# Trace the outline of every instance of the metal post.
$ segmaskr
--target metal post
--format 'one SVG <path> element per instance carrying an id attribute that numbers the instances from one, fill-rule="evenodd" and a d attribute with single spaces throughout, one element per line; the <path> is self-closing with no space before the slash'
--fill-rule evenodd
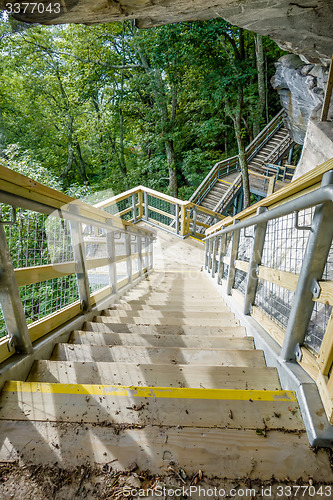
<path id="1" fill-rule="evenodd" d="M 322 276 L 330 249 L 333 235 L 333 202 L 327 202 L 316 207 L 303 261 L 293 302 L 293 306 L 290 313 L 283 345 L 281 351 L 281 358 L 286 361 L 295 361 L 297 346 L 303 344 L 306 333 L 313 309 L 314 304 L 313 297 L 313 292 Z M 325 186 L 333 183 L 333 170 L 324 174 L 321 185 Z"/>
<path id="2" fill-rule="evenodd" d="M 70 224 L 71 235 L 74 257 L 76 264 L 76 270 L 81 308 L 83 311 L 87 311 L 91 310 L 90 290 L 85 258 L 85 249 L 83 240 L 81 227 L 81 223 L 71 219 Z M 69 205 L 69 211 L 77 215 L 80 215 L 80 210 L 78 206 L 74 205 Z"/>
<path id="3" fill-rule="evenodd" d="M 132 207 L 133 219 L 133 223 L 135 224 L 137 219 L 136 216 L 136 195 L 134 192 L 132 195 Z"/>
<path id="4" fill-rule="evenodd" d="M 215 237 L 213 242 L 213 246 L 212 263 L 212 275 L 213 279 L 215 277 L 216 267 L 216 257 L 218 242 L 218 237 Z"/>
<path id="5" fill-rule="evenodd" d="M 149 240 L 149 269 L 153 269 L 153 238 L 150 237 Z"/>
<path id="6" fill-rule="evenodd" d="M 0 224 L 0 302 L 7 330 L 10 340 L 9 348 L 14 344 L 17 351 L 23 354 L 30 354 L 33 350 L 31 341 L 27 325 L 24 311 L 10 256 L 10 252 L 7 244 L 6 235 L 2 224 Z"/>
<path id="7" fill-rule="evenodd" d="M 139 276 L 142 276 L 143 269 L 142 250 L 142 240 L 141 235 L 137 235 L 137 242 L 138 260 L 138 268 Z"/>
<path id="8" fill-rule="evenodd" d="M 223 259 L 226 253 L 226 247 L 227 235 L 222 233 L 221 238 L 219 253 L 219 266 L 217 280 L 218 284 L 220 284 L 222 280 L 224 268 L 224 264 Z"/>
<path id="9" fill-rule="evenodd" d="M 207 271 L 208 270 L 209 254 L 210 243 L 211 239 L 210 239 L 205 242 L 205 262 L 204 267 Z"/>
<path id="10" fill-rule="evenodd" d="M 132 267 L 131 248 L 131 235 L 128 233 L 126 233 L 125 236 L 125 244 L 126 262 L 127 272 L 128 282 L 129 284 L 132 280 Z"/>
<path id="11" fill-rule="evenodd" d="M 193 222 L 192 233 L 194 237 L 196 235 L 196 231 L 197 215 L 197 210 L 196 206 L 193 206 Z"/>
<path id="12" fill-rule="evenodd" d="M 145 190 L 144 195 L 144 216 L 146 221 L 148 221 L 148 194 Z"/>
<path id="13" fill-rule="evenodd" d="M 179 232 L 179 204 L 177 203 L 175 207 L 175 225 L 176 233 L 178 236 Z"/>
<path id="14" fill-rule="evenodd" d="M 213 239 L 212 237 L 209 241 L 208 252 L 208 272 L 211 272 L 212 266 L 212 251 Z"/>
<path id="15" fill-rule="evenodd" d="M 239 242 L 240 234 L 240 230 L 235 228 L 233 232 L 231 252 L 228 272 L 227 283 L 227 294 L 231 296 L 232 289 L 234 284 L 235 274 L 235 261 L 237 257 L 238 251 Z M 233 224 L 236 225 L 238 221 L 234 221 Z"/>
<path id="16" fill-rule="evenodd" d="M 246 284 L 246 289 L 244 299 L 244 314 L 250 314 L 251 306 L 254 302 L 258 283 L 257 268 L 261 263 L 262 255 L 265 239 L 267 226 L 267 222 L 263 222 L 255 226 L 254 238 L 251 258 L 249 263 L 249 267 Z M 258 207 L 256 214 L 259 215 L 264 212 L 268 210 L 267 207 Z"/>
<path id="17" fill-rule="evenodd" d="M 144 249 L 145 257 L 144 262 L 145 262 L 144 266 L 147 273 L 149 266 L 149 241 L 147 236 L 145 236 L 144 241 Z"/>
<path id="18" fill-rule="evenodd" d="M 114 231 L 112 230 L 107 232 L 106 240 L 107 246 L 107 250 L 109 262 L 109 277 L 111 290 L 112 294 L 117 294 L 117 276 L 116 255 L 115 244 Z"/>

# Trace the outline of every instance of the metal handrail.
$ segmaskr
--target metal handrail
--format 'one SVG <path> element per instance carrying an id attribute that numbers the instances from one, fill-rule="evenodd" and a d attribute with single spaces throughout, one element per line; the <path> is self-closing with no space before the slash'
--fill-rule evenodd
<path id="1" fill-rule="evenodd" d="M 333 186 L 325 186 L 294 200 L 285 203 L 264 213 L 259 214 L 252 217 L 247 220 L 237 222 L 237 229 L 240 229 L 249 227 L 294 213 L 296 211 L 304 210 L 329 201 L 333 201 Z M 203 240 L 206 241 L 217 236 L 231 232 L 235 230 L 234 226 L 229 226 L 209 235 Z"/>
<path id="2" fill-rule="evenodd" d="M 206 237 L 205 268 L 212 278 L 217 274 L 217 283 L 225 285 L 226 296 L 222 291 L 224 298 L 237 292 L 237 309 L 241 303 L 244 321 L 251 326 L 260 345 L 265 344 L 270 359 L 281 371 L 282 378 L 295 385 L 302 401 L 304 418 L 311 445 L 331 445 L 333 434 L 333 411 L 332 370 L 333 348 L 333 319 L 328 304 L 332 306 L 333 282 L 329 266 L 333 235 L 333 169 L 333 158 L 296 181 L 281 195 L 274 194 L 267 198 L 267 207 L 260 202 L 252 208 L 257 208 L 256 215 L 249 215 L 249 208 L 227 221 L 228 227 L 219 228 Z M 314 405 L 313 392 L 308 383 L 302 386 L 304 378 L 295 363 L 300 363 L 313 380 L 313 384 L 324 403 L 323 419 L 318 420 L 318 401 Z M 250 227 L 254 228 L 251 245 L 245 240 L 248 236 L 244 230 Z M 304 222 L 300 224 L 297 216 L 302 210 Z M 282 223 L 267 224 L 271 221 L 276 221 L 285 216 Z M 288 196 L 292 198 L 297 194 L 297 198 L 283 201 L 283 195 Z M 320 178 L 321 186 L 316 188 Z M 311 224 L 306 220 L 311 218 Z M 309 403 L 314 413 L 309 409 Z"/>

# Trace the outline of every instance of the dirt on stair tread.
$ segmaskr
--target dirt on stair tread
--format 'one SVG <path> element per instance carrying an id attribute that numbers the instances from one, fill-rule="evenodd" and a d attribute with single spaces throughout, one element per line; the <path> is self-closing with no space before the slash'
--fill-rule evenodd
<path id="1" fill-rule="evenodd" d="M 189 364 L 225 366 L 265 366 L 265 362 L 263 352 L 259 350 L 227 349 L 202 349 L 175 347 L 151 347 L 103 346 L 80 344 L 56 344 L 50 360 L 94 361 L 121 362 L 146 363 L 171 364 Z"/>
<path id="2" fill-rule="evenodd" d="M 194 366 L 188 365 L 139 364 L 115 362 L 111 364 L 107 362 L 65 361 L 40 360 L 35 362 L 27 381 L 63 383 L 95 384 L 125 385 L 167 387 L 179 387 L 217 389 L 221 388 L 228 389 L 258 390 L 263 388 L 263 379 L 265 382 L 265 390 L 280 390 L 281 388 L 276 368 L 260 367 L 227 367 L 198 365 Z"/>
<path id="3" fill-rule="evenodd" d="M 122 323 L 102 322 L 86 322 L 84 325 L 84 331 L 112 332 L 119 333 L 131 333 L 154 334 L 194 335 L 221 335 L 230 337 L 235 336 L 243 336 L 246 334 L 244 326 L 229 326 L 225 327 L 217 326 L 210 326 L 206 325 L 205 327 L 200 326 L 176 325 L 140 325 L 132 323 L 120 324 Z"/>
<path id="4" fill-rule="evenodd" d="M 74 331 L 70 338 L 69 343 L 74 344 L 106 345 L 113 346 L 117 345 L 138 347 L 140 346 L 163 347 L 177 347 L 200 348 L 242 349 L 254 349 L 254 342 L 252 337 L 245 337 L 201 336 L 185 336 L 166 334 L 148 334 L 122 333 L 120 334 L 114 333 L 79 331 Z"/>
<path id="5" fill-rule="evenodd" d="M 208 429 L 204 431 L 187 428 L 168 429 L 155 427 L 139 429 L 122 426 L 112 426 L 109 422 L 98 424 L 62 423 L 52 424 L 45 422 L 36 422 L 33 427 L 28 421 L 15 422 L 16 433 L 13 435 L 13 423 L 9 421 L 1 421 L 0 426 L 1 435 L 6 435 L 6 449 L 0 448 L 0 458 L 3 462 L 6 456 L 10 456 L 11 461 L 17 460 L 23 465 L 27 463 L 54 467 L 57 461 L 57 467 L 75 467 L 87 464 L 92 466 L 108 464 L 114 470 L 128 470 L 129 465 L 134 462 L 139 465 L 139 471 L 146 470 L 160 475 L 167 469 L 171 461 L 184 469 L 189 477 L 197 473 L 200 467 L 206 477 L 222 477 L 236 479 L 236 485 L 241 478 L 258 479 L 271 481 L 272 475 L 279 481 L 298 480 L 298 484 L 311 478 L 313 483 L 328 482 L 333 480 L 329 459 L 325 450 L 319 450 L 315 453 L 309 446 L 306 433 L 286 433 L 279 431 L 268 431 L 265 438 L 254 430 Z M 95 445 L 103 442 L 103 446 Z M 59 500 L 65 500 L 60 495 Z"/>

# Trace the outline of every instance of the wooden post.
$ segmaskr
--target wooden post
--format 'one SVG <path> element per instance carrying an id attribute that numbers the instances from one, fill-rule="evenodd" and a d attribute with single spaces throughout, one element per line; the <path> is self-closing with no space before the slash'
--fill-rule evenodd
<path id="1" fill-rule="evenodd" d="M 267 196 L 271 196 L 269 195 L 273 194 L 275 185 L 276 178 L 275 174 L 274 176 L 271 176 L 269 182 L 267 190 Z"/>
<path id="2" fill-rule="evenodd" d="M 333 57 L 332 55 L 330 66 L 328 78 L 325 95 L 322 110 L 321 117 L 321 121 L 327 121 L 328 113 L 330 105 L 333 86 Z"/>
<path id="3" fill-rule="evenodd" d="M 185 236 L 186 230 L 186 210 L 184 205 L 181 205 L 181 236 Z"/>
<path id="4" fill-rule="evenodd" d="M 138 217 L 139 219 L 143 219 L 143 212 L 144 214 L 143 207 L 143 194 L 142 190 L 139 190 L 138 192 L 138 196 L 139 210 Z"/>

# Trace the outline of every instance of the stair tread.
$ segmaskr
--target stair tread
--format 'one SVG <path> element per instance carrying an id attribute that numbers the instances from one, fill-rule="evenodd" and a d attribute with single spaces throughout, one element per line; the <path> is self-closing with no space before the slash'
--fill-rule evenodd
<path id="1" fill-rule="evenodd" d="M 0 419 L 37 420 L 59 421 L 60 415 L 63 422 L 87 422 L 96 423 L 106 421 L 121 424 L 154 426 L 159 425 L 208 428 L 215 427 L 245 428 L 255 430 L 264 421 L 266 430 L 283 428 L 287 430 L 304 430 L 304 426 L 299 412 L 295 394 L 290 391 L 271 391 L 188 388 L 117 386 L 111 385 L 42 383 L 38 382 L 22 382 L 10 381 L 4 387 L 2 397 L 3 405 L 0 409 Z M 279 411 L 279 417 L 275 416 Z"/>
<path id="2" fill-rule="evenodd" d="M 238 337 L 206 336 L 187 336 L 164 334 L 144 334 L 124 333 L 120 334 L 114 333 L 91 332 L 78 330 L 73 332 L 70 339 L 71 344 L 109 345 L 112 346 L 118 345 L 127 346 L 176 347 L 203 348 L 242 349 L 254 349 L 253 337 Z"/>
<path id="3" fill-rule="evenodd" d="M 167 325 L 140 325 L 132 323 L 120 324 L 122 323 L 102 322 L 98 323 L 94 322 L 86 322 L 83 328 L 87 331 L 112 332 L 119 333 L 130 333 L 153 334 L 193 335 L 214 335 L 212 336 L 221 335 L 229 337 L 235 336 L 242 337 L 245 335 L 245 328 L 241 326 L 208 326 L 203 327 L 183 325 L 179 326 L 173 325 L 165 326 Z"/>
<path id="4" fill-rule="evenodd" d="M 287 476 L 296 479 L 300 477 L 311 478 L 318 482 L 324 482 L 332 477 L 331 467 L 325 450 L 320 449 L 314 454 L 308 443 L 305 432 L 287 433 L 279 431 L 268 432 L 265 439 L 253 429 L 224 429 L 178 428 L 160 429 L 159 427 L 127 428 L 118 427 L 116 433 L 110 425 L 83 424 L 77 423 L 73 429 L 73 424 L 61 423 L 61 430 L 47 422 L 36 422 L 34 430 L 30 421 L 16 421 L 14 433 L 12 421 L 1 421 L 0 426 L 1 435 L 8 436 L 0 458 L 4 460 L 9 456 L 13 458 L 19 457 L 18 450 L 24 450 L 24 457 L 28 456 L 33 464 L 48 464 L 53 466 L 56 459 L 61 467 L 82 467 L 82 457 L 90 463 L 111 464 L 117 470 L 128 470 L 129 464 L 135 460 L 142 470 L 149 470 L 154 474 L 163 474 L 171 460 L 182 466 L 189 476 L 197 473 L 198 468 L 202 469 L 207 477 L 221 477 L 221 469 L 224 476 L 231 478 L 242 477 L 270 480 L 274 470 L 274 477 L 283 481 Z M 94 446 L 89 443 L 103 443 L 103 446 Z M 55 446 L 44 446 L 48 442 L 53 442 Z M 254 468 L 254 464 L 261 464 Z"/>
<path id="5" fill-rule="evenodd" d="M 129 317 L 103 316 L 98 316 L 94 317 L 94 322 L 105 323 L 120 323 L 125 324 L 129 322 L 146 325 L 148 324 L 153 325 L 178 326 L 186 325 L 189 326 L 200 326 L 204 327 L 209 326 L 238 326 L 238 322 L 232 313 L 224 313 L 223 318 L 213 319 L 215 318 L 193 318 L 189 317 L 181 318 L 170 315 L 167 317 L 150 317 L 148 314 L 146 317 L 134 316 Z"/>
<path id="6" fill-rule="evenodd" d="M 265 360 L 262 351 L 257 350 L 227 349 L 213 349 L 174 347 L 140 347 L 128 346 L 104 346 L 80 344 L 56 344 L 50 360 L 94 361 L 123 362 L 144 363 L 173 364 L 191 364 L 225 366 L 265 366 Z"/>
<path id="7" fill-rule="evenodd" d="M 86 362 L 41 360 L 35 362 L 28 378 L 30 382 L 36 381 L 43 382 L 93 384 L 128 385 L 140 386 L 209 388 L 250 389 L 278 390 L 281 388 L 276 368 L 260 367 L 232 367 L 197 365 L 183 365 L 141 364 L 137 366 L 131 363 Z"/>

